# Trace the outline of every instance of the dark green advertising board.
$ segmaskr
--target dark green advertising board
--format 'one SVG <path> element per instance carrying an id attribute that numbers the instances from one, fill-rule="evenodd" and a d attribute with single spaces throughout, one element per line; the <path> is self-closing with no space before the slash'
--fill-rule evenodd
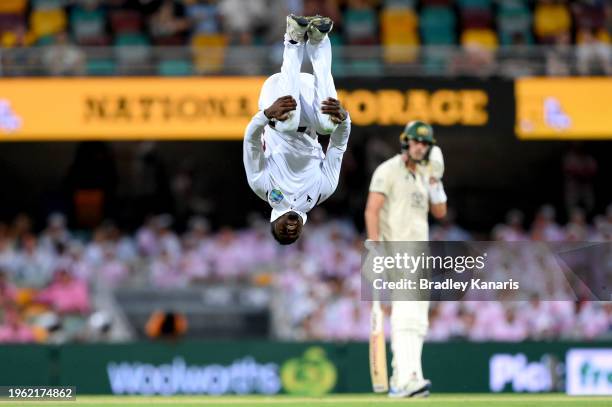
<path id="1" fill-rule="evenodd" d="M 320 395 L 333 392 L 344 393 L 371 392 L 367 354 L 367 343 L 285 343 L 261 341 L 238 341 L 208 342 L 184 341 L 174 343 L 148 342 L 124 344 L 89 344 L 59 346 L 6 345 L 0 347 L 0 385 L 75 385 L 79 394 L 266 394 L 287 393 L 303 395 Z M 426 343 L 423 355 L 425 375 L 432 380 L 435 392 L 541 392 L 564 391 L 566 374 L 573 375 L 580 372 L 567 372 L 565 366 L 566 355 L 570 349 L 612 349 L 612 343 L 527 342 L 523 343 L 454 343 Z"/>

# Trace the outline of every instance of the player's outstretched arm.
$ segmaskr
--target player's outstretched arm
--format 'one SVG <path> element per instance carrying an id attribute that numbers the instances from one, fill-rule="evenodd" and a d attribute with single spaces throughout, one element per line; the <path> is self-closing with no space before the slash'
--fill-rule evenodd
<path id="1" fill-rule="evenodd" d="M 268 121 L 268 119 L 262 110 L 255 114 L 246 128 L 243 143 L 243 161 L 248 183 L 252 190 L 261 198 L 265 200 L 266 189 L 267 183 L 265 171 L 265 157 L 261 139 L 262 132 Z"/>
<path id="2" fill-rule="evenodd" d="M 246 128 L 243 145 L 243 161 L 249 185 L 254 192 L 262 199 L 266 201 L 266 193 L 269 189 L 269 180 L 265 171 L 265 156 L 261 140 L 262 131 L 269 121 L 277 120 L 282 121 L 287 119 L 289 112 L 296 109 L 297 104 L 294 98 L 290 96 L 284 96 L 279 98 L 268 108 L 255 114 Z"/>
<path id="3" fill-rule="evenodd" d="M 371 191 L 368 196 L 365 212 L 364 214 L 367 234 L 367 239 L 375 241 L 379 241 L 380 239 L 379 228 L 380 212 L 385 202 L 386 197 L 383 193 Z"/>
<path id="4" fill-rule="evenodd" d="M 322 165 L 323 179 L 320 203 L 332 195 L 336 188 L 338 183 L 343 155 L 346 150 L 351 128 L 351 122 L 348 114 L 337 99 L 329 98 L 323 101 L 321 111 L 330 116 L 334 122 L 339 125 L 331 135 L 325 158 Z"/>

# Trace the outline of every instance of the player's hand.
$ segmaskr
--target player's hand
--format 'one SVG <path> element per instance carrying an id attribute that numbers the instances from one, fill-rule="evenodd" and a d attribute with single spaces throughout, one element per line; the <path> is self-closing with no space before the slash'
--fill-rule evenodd
<path id="1" fill-rule="evenodd" d="M 347 116 L 347 111 L 343 108 L 341 104 L 337 99 L 332 98 L 328 98 L 323 100 L 321 110 L 322 113 L 330 115 L 332 122 L 338 124 L 346 120 Z"/>
<path id="2" fill-rule="evenodd" d="M 264 110 L 265 116 L 269 119 L 274 119 L 280 121 L 286 120 L 289 116 L 289 112 L 296 110 L 297 106 L 297 102 L 295 100 L 292 96 L 284 96 L 277 99 L 271 106 Z"/>

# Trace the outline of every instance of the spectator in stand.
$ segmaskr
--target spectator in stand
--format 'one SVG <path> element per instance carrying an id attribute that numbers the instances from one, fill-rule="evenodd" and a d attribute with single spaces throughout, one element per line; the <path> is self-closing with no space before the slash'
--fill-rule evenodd
<path id="1" fill-rule="evenodd" d="M 608 35 L 612 35 L 612 2 L 608 1 L 605 4 L 605 9 L 604 32 L 608 34 Z"/>
<path id="2" fill-rule="evenodd" d="M 154 286 L 162 288 L 177 288 L 186 287 L 188 282 L 187 276 L 180 267 L 179 259 L 172 256 L 168 251 L 163 248 L 159 255 L 155 257 L 150 268 L 150 276 L 151 282 Z"/>
<path id="3" fill-rule="evenodd" d="M 5 309 L 15 300 L 17 293 L 16 287 L 8 280 L 6 271 L 0 267 L 0 309 Z"/>
<path id="4" fill-rule="evenodd" d="M 593 302 L 583 301 L 578 303 L 577 318 L 574 330 L 574 334 L 580 338 L 584 338 L 590 340 L 607 333 L 610 327 L 610 322 L 609 317 L 605 309 L 603 309 L 599 302 Z"/>
<path id="5" fill-rule="evenodd" d="M 587 153 L 584 149 L 582 144 L 575 143 L 564 156 L 563 161 L 563 170 L 565 181 L 565 200 L 566 210 L 569 211 L 573 208 L 578 207 L 583 207 L 589 213 L 594 209 L 595 205 L 594 180 L 597 174 L 598 166 L 597 162 L 594 157 Z"/>
<path id="6" fill-rule="evenodd" d="M 438 222 L 440 223 L 431 228 L 431 233 L 430 240 L 439 241 L 467 241 L 472 239 L 470 234 L 455 223 L 456 214 L 454 208 L 448 208 L 446 216 Z"/>
<path id="7" fill-rule="evenodd" d="M 578 42 L 576 54 L 577 60 L 577 70 L 580 75 L 612 75 L 612 68 L 611 53 L 609 44 L 605 43 L 602 39 L 598 37 L 596 29 L 588 27 L 580 29 L 577 34 Z"/>
<path id="8" fill-rule="evenodd" d="M 9 237 L 8 228 L 6 224 L 0 222 L 0 268 L 4 268 L 8 269 L 14 267 L 14 263 L 16 254 L 14 245 Z"/>
<path id="9" fill-rule="evenodd" d="M 15 218 L 12 225 L 12 238 L 15 246 L 21 246 L 24 237 L 32 233 L 32 219 L 28 215 L 24 213 L 19 213 Z"/>
<path id="10" fill-rule="evenodd" d="M 556 213 L 554 208 L 550 205 L 545 205 L 540 208 L 532 225 L 531 234 L 531 240 L 551 242 L 563 241 L 565 237 L 561 228 L 555 221 Z"/>
<path id="11" fill-rule="evenodd" d="M 172 46 L 185 44 L 185 36 L 190 27 L 190 23 L 189 19 L 185 18 L 185 11 L 182 4 L 173 0 L 163 0 L 160 6 L 151 16 L 148 23 L 149 30 L 154 44 L 162 46 Z"/>
<path id="12" fill-rule="evenodd" d="M 34 330 L 24 322 L 18 312 L 10 308 L 7 308 L 4 313 L 4 323 L 0 325 L 0 343 L 23 343 L 34 342 L 35 340 Z"/>
<path id="13" fill-rule="evenodd" d="M 155 256 L 163 251 L 174 258 L 179 258 L 181 251 L 180 242 L 177 236 L 170 228 L 173 222 L 172 215 L 164 214 L 150 218 L 141 229 L 138 230 L 136 238 L 139 252 L 146 256 Z"/>
<path id="14" fill-rule="evenodd" d="M 518 342 L 525 340 L 528 336 L 528 328 L 524 320 L 518 318 L 516 313 L 511 306 L 505 309 L 505 317 L 498 320 L 492 325 L 493 331 L 489 338 L 497 341 Z"/>
<path id="15" fill-rule="evenodd" d="M 70 19 L 71 31 L 77 44 L 89 46 L 104 45 L 108 45 L 109 41 L 109 37 L 106 32 L 106 13 L 104 7 L 100 4 L 100 0 L 80 0 L 72 8 L 70 14 Z"/>
<path id="16" fill-rule="evenodd" d="M 6 48 L 3 52 L 2 64 L 3 66 L 2 73 L 7 76 L 18 76 L 39 74 L 38 66 L 40 65 L 36 54 L 31 51 L 30 47 L 34 44 L 35 40 L 34 35 L 28 31 L 24 25 L 19 25 L 12 30 L 4 32 L 0 37 L 2 39 L 1 46 Z"/>
<path id="17" fill-rule="evenodd" d="M 23 237 L 21 250 L 16 255 L 13 270 L 14 279 L 21 285 L 28 287 L 41 288 L 47 285 L 52 277 L 52 270 L 57 260 L 53 258 L 52 252 L 44 249 L 37 244 L 38 240 L 35 235 L 29 234 Z"/>
<path id="18" fill-rule="evenodd" d="M 565 227 L 565 233 L 567 241 L 586 241 L 590 233 L 588 226 L 586 222 L 586 216 L 584 211 L 580 208 L 573 208 L 570 213 L 570 218 L 568 223 Z"/>
<path id="19" fill-rule="evenodd" d="M 66 219 L 64 215 L 56 212 L 51 214 L 47 219 L 47 226 L 45 230 L 43 230 L 40 240 L 40 247 L 50 252 L 55 252 L 58 245 L 67 245 L 71 238 L 70 232 L 67 230 Z"/>
<path id="20" fill-rule="evenodd" d="M 587 28 L 593 29 L 598 36 L 605 26 L 605 9 L 603 0 L 580 0 L 572 2 L 571 7 L 574 18 L 574 21 L 577 31 Z"/>
<path id="21" fill-rule="evenodd" d="M 250 248 L 242 247 L 234 231 L 228 228 L 223 228 L 216 238 L 211 251 L 212 257 L 211 256 L 212 268 L 214 271 L 214 278 L 222 280 L 229 279 L 237 279 L 244 275 L 244 267 L 250 259 L 249 254 L 249 250 L 256 250 L 256 248 Z"/>
<path id="22" fill-rule="evenodd" d="M 378 41 L 378 16 L 374 8 L 369 0 L 349 0 L 347 9 L 344 13 L 342 18 L 345 23 L 344 28 L 344 36 L 347 44 L 352 45 L 375 45 Z"/>
<path id="23" fill-rule="evenodd" d="M 66 32 L 61 32 L 56 34 L 54 44 L 47 47 L 43 50 L 41 59 L 48 75 L 57 76 L 70 76 L 83 75 L 85 72 L 85 56 L 80 48 L 71 43 Z"/>
<path id="24" fill-rule="evenodd" d="M 115 288 L 121 286 L 128 279 L 130 272 L 128 265 L 123 261 L 117 258 L 117 254 L 115 248 L 111 245 L 106 245 L 104 248 L 104 255 L 103 262 L 97 273 L 98 281 L 104 281 L 107 287 Z"/>
<path id="25" fill-rule="evenodd" d="M 342 31 L 342 14 L 338 5 L 339 1 L 317 0 L 303 0 L 303 5 L 302 12 L 298 14 L 308 16 L 317 14 L 329 17 L 334 21 L 334 31 L 338 33 Z"/>
<path id="26" fill-rule="evenodd" d="M 40 291 L 36 297 L 37 301 L 48 304 L 57 312 L 63 315 L 68 314 L 85 314 L 90 311 L 91 307 L 90 305 L 89 290 L 85 282 L 72 276 L 66 269 L 58 269 L 55 273 L 52 283 L 46 288 Z"/>
<path id="27" fill-rule="evenodd" d="M 181 273 L 186 275 L 190 282 L 195 283 L 208 281 L 211 274 L 210 267 L 204 256 L 201 256 L 200 247 L 200 241 L 192 234 L 183 236 L 182 245 L 182 255 L 180 258 L 180 265 Z"/>
<path id="28" fill-rule="evenodd" d="M 185 11 L 186 16 L 191 20 L 193 29 L 191 34 L 217 34 L 221 32 L 221 27 L 222 21 L 219 9 L 218 2 L 215 0 L 186 0 L 185 3 L 186 10 Z"/>
<path id="29" fill-rule="evenodd" d="M 249 45 L 253 44 L 254 40 L 253 33 L 261 29 L 270 23 L 267 19 L 267 8 L 265 0 L 250 0 L 246 2 L 242 0 L 219 0 L 219 10 L 222 16 L 225 30 L 229 35 L 231 44 Z"/>
<path id="30" fill-rule="evenodd" d="M 554 43 L 546 52 L 546 74 L 550 76 L 568 76 L 571 74 L 570 61 L 573 61 L 573 51 L 571 41 L 571 37 L 569 31 L 556 36 Z"/>
<path id="31" fill-rule="evenodd" d="M 528 237 L 523 227 L 524 216 L 522 212 L 516 209 L 513 209 L 506 214 L 506 224 L 499 225 L 494 228 L 495 240 L 507 241 L 508 242 L 528 240 Z"/>

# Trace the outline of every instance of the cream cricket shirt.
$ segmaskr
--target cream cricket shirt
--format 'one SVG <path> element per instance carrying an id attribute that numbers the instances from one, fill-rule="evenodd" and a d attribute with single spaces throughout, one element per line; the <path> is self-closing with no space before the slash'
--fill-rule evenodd
<path id="1" fill-rule="evenodd" d="M 428 167 L 418 165 L 414 174 L 405 166 L 400 154 L 382 163 L 376 170 L 373 175 L 369 191 L 383 193 L 386 198 L 380 214 L 379 226 L 380 230 L 380 239 L 386 241 L 427 241 L 429 232 L 428 219 L 429 203 L 428 194 L 429 172 Z"/>

